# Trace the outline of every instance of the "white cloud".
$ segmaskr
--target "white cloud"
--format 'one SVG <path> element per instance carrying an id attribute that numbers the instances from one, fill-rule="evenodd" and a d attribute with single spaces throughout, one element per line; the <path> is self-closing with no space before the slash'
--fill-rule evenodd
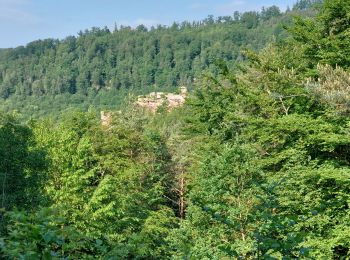
<path id="1" fill-rule="evenodd" d="M 0 0 L 0 21 L 5 22 L 11 22 L 23 24 L 34 24 L 39 22 L 40 20 L 39 18 L 30 12 L 26 10 L 27 5 L 30 3 L 29 0 Z"/>

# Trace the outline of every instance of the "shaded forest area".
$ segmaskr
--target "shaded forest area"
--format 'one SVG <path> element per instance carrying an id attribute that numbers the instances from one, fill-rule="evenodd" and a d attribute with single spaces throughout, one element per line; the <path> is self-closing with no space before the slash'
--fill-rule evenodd
<path id="1" fill-rule="evenodd" d="M 230 62 L 216 62 L 215 71 L 199 76 L 184 106 L 168 112 L 161 110 L 154 114 L 147 112 L 131 102 L 113 114 L 111 124 L 103 126 L 98 117 L 98 109 L 91 108 L 88 112 L 68 113 L 58 121 L 51 119 L 31 120 L 24 124 L 13 115 L 1 115 L 0 120 L 0 173 L 1 195 L 0 258 L 7 259 L 350 259 L 350 65 L 349 57 L 350 49 L 350 0 L 326 0 L 308 17 L 295 17 L 285 31 L 285 37 L 257 51 L 247 49 L 241 53 L 242 61 L 232 68 Z M 301 0 L 298 4 L 311 3 Z"/>

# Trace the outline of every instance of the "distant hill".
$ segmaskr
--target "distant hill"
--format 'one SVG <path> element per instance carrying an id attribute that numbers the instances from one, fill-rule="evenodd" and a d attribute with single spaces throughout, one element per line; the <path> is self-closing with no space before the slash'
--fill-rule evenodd
<path id="1" fill-rule="evenodd" d="M 287 37 L 282 24 L 289 24 L 295 14 L 312 15 L 312 10 L 303 8 L 295 8 L 282 13 L 277 6 L 265 8 L 260 12 L 235 13 L 231 16 L 217 17 L 210 16 L 202 21 L 175 23 L 171 26 L 160 26 L 149 28 L 141 25 L 136 28 L 121 26 L 112 31 L 107 28 L 95 28 L 79 32 L 77 37 L 70 36 L 62 40 L 48 39 L 31 42 L 27 46 L 0 50 L 0 111 L 8 112 L 16 110 L 26 119 L 51 115 L 57 116 L 64 111 L 74 108 L 85 110 L 90 106 L 106 109 L 114 109 L 121 105 L 128 93 L 141 94 L 157 91 L 174 91 L 180 86 L 191 87 L 194 79 L 206 71 L 216 73 L 215 60 L 225 60 L 232 68 L 237 60 L 242 60 L 241 48 L 262 49 L 268 42 L 277 41 Z"/>

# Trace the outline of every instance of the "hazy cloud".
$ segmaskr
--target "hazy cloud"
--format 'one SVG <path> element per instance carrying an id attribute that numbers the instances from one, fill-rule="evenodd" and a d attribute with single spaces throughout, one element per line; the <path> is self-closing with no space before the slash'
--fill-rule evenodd
<path id="1" fill-rule="evenodd" d="M 134 23 L 134 25 L 137 25 L 135 26 L 143 24 L 145 26 L 149 28 L 152 26 L 155 26 L 161 23 L 156 20 L 150 19 L 138 18 L 140 19 L 137 19 Z"/>
<path id="2" fill-rule="evenodd" d="M 195 11 L 200 11 L 207 8 L 207 5 L 206 4 L 198 3 L 194 3 L 190 5 L 189 8 L 190 10 Z"/>
<path id="3" fill-rule="evenodd" d="M 247 4 L 245 0 L 233 0 L 233 1 L 223 4 L 219 5 L 216 7 L 216 11 L 221 14 L 227 14 L 225 15 L 231 14 L 235 11 L 239 9 L 241 9 Z"/>
<path id="4" fill-rule="evenodd" d="M 11 5 L 19 5 L 26 4 L 30 1 L 26 0 L 0 0 L 0 3 L 1 7 Z"/>
<path id="5" fill-rule="evenodd" d="M 37 23 L 41 20 L 38 17 L 26 10 L 27 5 L 30 4 L 30 0 L 0 0 L 0 21 L 7 22 L 12 22 L 24 24 L 32 24 Z"/>
<path id="6" fill-rule="evenodd" d="M 156 20 L 143 18 L 139 18 L 133 21 L 127 20 L 120 20 L 116 22 L 118 26 L 122 26 L 120 25 L 126 26 L 130 26 L 134 28 L 135 28 L 139 25 L 143 24 L 145 26 L 149 28 L 153 26 L 157 26 L 157 25 L 162 23 Z"/>

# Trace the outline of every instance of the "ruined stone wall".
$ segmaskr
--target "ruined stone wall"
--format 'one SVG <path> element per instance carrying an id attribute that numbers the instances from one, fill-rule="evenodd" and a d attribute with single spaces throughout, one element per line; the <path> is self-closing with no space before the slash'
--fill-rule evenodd
<path id="1" fill-rule="evenodd" d="M 164 102 L 167 102 L 167 110 L 170 111 L 174 108 L 182 106 L 185 102 L 187 95 L 187 88 L 185 87 L 181 87 L 180 90 L 180 94 L 169 93 L 157 92 L 153 92 L 146 96 L 142 97 L 142 96 L 138 97 L 137 103 L 138 105 L 147 109 L 154 113 L 156 112 L 158 108 L 164 104 Z"/>

